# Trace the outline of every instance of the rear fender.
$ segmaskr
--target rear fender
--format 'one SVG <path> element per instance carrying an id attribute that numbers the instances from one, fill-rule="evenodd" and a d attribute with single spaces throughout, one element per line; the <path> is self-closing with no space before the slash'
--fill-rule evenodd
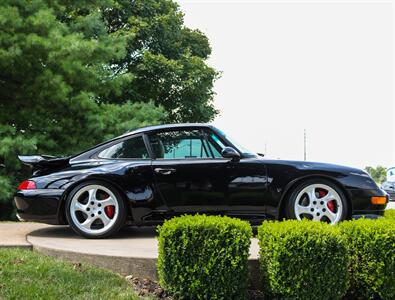
<path id="1" fill-rule="evenodd" d="M 66 200 L 69 195 L 75 187 L 82 183 L 87 182 L 92 180 L 99 181 L 103 182 L 109 185 L 110 185 L 116 189 L 123 199 L 129 217 L 133 217 L 131 210 L 129 201 L 126 200 L 128 199 L 122 188 L 118 184 L 100 176 L 98 176 L 90 175 L 76 181 L 70 182 L 67 186 L 61 200 L 61 204 L 59 206 L 60 211 L 59 212 L 59 216 L 62 216 L 66 221 L 65 210 L 65 206 Z"/>

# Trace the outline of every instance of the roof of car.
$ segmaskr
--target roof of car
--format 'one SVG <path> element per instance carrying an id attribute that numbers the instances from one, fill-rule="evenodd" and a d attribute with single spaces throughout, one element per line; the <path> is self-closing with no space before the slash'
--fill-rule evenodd
<path id="1" fill-rule="evenodd" d="M 97 148 L 110 143 L 126 137 L 130 135 L 144 133 L 158 130 L 175 128 L 173 129 L 186 128 L 205 128 L 203 127 L 212 128 L 216 128 L 211 125 L 204 123 L 181 123 L 177 124 L 165 124 L 161 125 L 149 126 L 144 127 L 129 131 L 120 136 L 118 136 L 110 140 L 108 140 L 82 152 L 71 157 L 72 160 L 76 160 L 88 158 Z"/>
<path id="2" fill-rule="evenodd" d="M 153 131 L 165 129 L 169 129 L 176 128 L 174 129 L 186 128 L 190 128 L 197 127 L 195 128 L 208 127 L 212 127 L 212 125 L 204 123 L 179 123 L 177 124 L 164 124 L 160 125 L 148 126 L 140 128 L 126 132 L 123 136 L 148 132 Z"/>

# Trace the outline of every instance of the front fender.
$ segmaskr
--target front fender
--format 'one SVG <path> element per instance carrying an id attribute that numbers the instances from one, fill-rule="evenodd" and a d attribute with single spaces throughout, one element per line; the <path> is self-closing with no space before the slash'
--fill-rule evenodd
<path id="1" fill-rule="evenodd" d="M 347 190 L 341 181 L 343 177 L 336 177 L 330 176 L 326 174 L 320 173 L 314 174 L 307 174 L 303 176 L 296 178 L 292 180 L 285 186 L 279 202 L 278 209 L 278 213 L 276 217 L 279 218 L 283 217 L 284 207 L 286 202 L 288 198 L 292 192 L 298 185 L 307 180 L 316 179 L 323 179 L 331 182 L 337 186 L 338 188 L 342 190 L 346 197 L 347 204 L 349 205 L 349 210 L 351 214 L 352 209 L 352 205 L 351 196 L 352 196 L 349 190 Z"/>

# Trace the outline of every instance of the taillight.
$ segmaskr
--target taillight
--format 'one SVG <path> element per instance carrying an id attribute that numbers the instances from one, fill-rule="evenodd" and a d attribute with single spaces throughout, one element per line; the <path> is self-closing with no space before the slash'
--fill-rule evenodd
<path id="1" fill-rule="evenodd" d="M 35 182 L 30 180 L 25 180 L 27 181 L 24 181 L 19 185 L 18 190 L 28 190 L 37 189 L 36 183 Z"/>

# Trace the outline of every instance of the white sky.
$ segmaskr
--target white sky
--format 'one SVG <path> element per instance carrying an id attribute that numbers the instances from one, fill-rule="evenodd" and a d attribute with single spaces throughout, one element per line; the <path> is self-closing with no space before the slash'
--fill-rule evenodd
<path id="1" fill-rule="evenodd" d="M 198 28 L 208 36 L 212 47 L 212 53 L 208 64 L 223 72 L 221 77 L 215 84 L 215 105 L 222 113 L 215 119 L 214 124 L 251 150 L 264 153 L 266 148 L 267 158 L 303 160 L 303 128 L 307 129 L 307 160 L 329 162 L 363 168 L 367 165 L 395 165 L 395 127 L 394 83 L 393 36 L 395 26 L 392 22 L 394 11 L 391 1 L 310 0 L 240 1 L 178 0 L 185 15 L 185 24 L 191 28 Z"/>

